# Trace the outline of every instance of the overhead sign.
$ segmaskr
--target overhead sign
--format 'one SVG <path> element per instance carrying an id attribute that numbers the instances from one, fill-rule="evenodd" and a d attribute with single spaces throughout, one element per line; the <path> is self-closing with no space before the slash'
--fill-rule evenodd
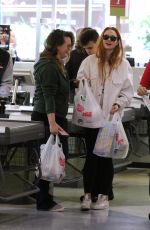
<path id="1" fill-rule="evenodd" d="M 110 0 L 110 16 L 124 16 L 128 17 L 129 11 L 129 0 Z"/>

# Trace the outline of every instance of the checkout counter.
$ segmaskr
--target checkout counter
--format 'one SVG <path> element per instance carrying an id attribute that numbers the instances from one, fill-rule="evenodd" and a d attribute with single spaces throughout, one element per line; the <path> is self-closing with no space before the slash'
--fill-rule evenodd
<path id="1" fill-rule="evenodd" d="M 6 105 L 5 112 L 6 118 L 1 120 L 0 125 L 0 159 L 1 157 L 0 166 L 0 176 L 1 184 L 6 184 L 5 181 L 8 173 L 14 176 L 16 176 L 29 185 L 28 190 L 20 192 L 16 194 L 8 194 L 2 195 L 0 190 L 0 200 L 8 201 L 20 197 L 27 196 L 30 194 L 37 192 L 37 187 L 31 183 L 28 172 L 32 172 L 35 167 L 41 167 L 37 164 L 38 160 L 31 167 L 30 162 L 30 157 L 31 149 L 34 145 L 36 141 L 44 137 L 44 129 L 43 124 L 31 122 L 31 114 L 33 107 L 30 105 Z M 140 154 L 138 150 L 141 150 L 141 146 L 144 146 L 144 150 L 148 156 L 149 152 L 149 140 L 145 143 L 143 143 L 143 134 L 140 133 L 138 128 L 143 120 L 147 122 L 148 112 L 144 105 L 142 101 L 139 97 L 134 97 L 130 107 L 124 109 L 123 114 L 122 120 L 124 125 L 125 130 L 129 139 L 130 147 L 129 153 L 127 158 L 123 160 L 115 160 L 114 164 L 116 171 L 128 166 L 134 167 L 135 162 L 133 156 L 142 157 L 142 151 Z M 68 165 L 70 166 L 79 173 L 81 173 L 81 169 L 78 169 L 78 166 L 71 160 L 75 158 L 84 160 L 84 157 L 86 153 L 86 148 L 84 138 L 84 133 L 83 129 L 76 126 L 71 123 L 73 108 L 74 107 L 70 105 L 68 112 L 69 130 L 70 137 L 69 138 L 69 147 L 70 152 L 69 156 Z M 15 159 L 16 150 L 20 145 L 24 148 L 25 156 L 25 160 L 24 164 L 27 169 L 23 169 L 23 175 L 20 176 L 18 172 L 12 171 L 11 162 Z M 21 86 L 21 90 L 25 90 L 30 91 L 30 102 L 32 102 L 34 91 L 33 77 L 32 75 L 31 66 L 34 65 L 30 63 L 30 69 L 24 77 L 25 81 Z M 134 68 L 133 72 L 137 76 L 133 75 L 133 81 L 136 89 L 139 83 L 140 77 L 144 70 Z M 16 77 L 21 73 L 23 76 L 23 68 L 20 73 L 14 65 L 14 73 Z M 37 160 L 39 153 L 34 149 L 36 156 Z M 150 167 L 150 163 L 144 162 L 148 168 Z M 28 78 L 28 84 L 27 81 L 28 76 L 31 79 L 30 84 Z M 20 166 L 20 162 L 18 161 L 16 166 Z M 146 131 L 144 138 L 148 136 Z M 34 134 L 31 134 L 34 128 Z M 9 160 L 7 158 L 9 154 Z"/>

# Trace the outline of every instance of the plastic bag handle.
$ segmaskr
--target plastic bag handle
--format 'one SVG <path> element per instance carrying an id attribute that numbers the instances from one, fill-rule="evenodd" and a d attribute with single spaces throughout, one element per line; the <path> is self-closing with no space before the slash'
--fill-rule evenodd
<path id="1" fill-rule="evenodd" d="M 62 145 L 60 141 L 59 136 L 58 134 L 50 134 L 50 136 L 48 142 L 52 144 L 52 145 L 56 145 L 61 146 Z"/>
<path id="2" fill-rule="evenodd" d="M 88 84 L 87 86 L 87 79 L 85 78 L 81 78 L 83 79 L 80 79 L 79 83 L 79 87 L 78 92 L 82 92 L 81 99 L 82 100 L 84 101 L 85 99 L 84 89 L 87 88 Z"/>
<path id="3" fill-rule="evenodd" d="M 54 138 L 56 137 L 52 134 L 51 133 L 48 141 L 48 142 L 52 144 L 53 146 L 55 143 L 54 139 L 55 140 Z"/>
<path id="4" fill-rule="evenodd" d="M 121 120 L 121 116 L 120 116 L 119 112 L 115 112 L 112 118 L 112 122 Z"/>
<path id="5" fill-rule="evenodd" d="M 83 79 L 83 78 L 79 80 L 79 90 L 81 90 L 84 86 L 84 81 L 87 79 Z"/>
<path id="6" fill-rule="evenodd" d="M 57 145 L 60 149 L 62 147 L 62 143 L 60 141 L 59 135 L 58 134 L 54 135 L 56 136 L 55 139 L 56 137 L 55 141 L 55 145 Z"/>

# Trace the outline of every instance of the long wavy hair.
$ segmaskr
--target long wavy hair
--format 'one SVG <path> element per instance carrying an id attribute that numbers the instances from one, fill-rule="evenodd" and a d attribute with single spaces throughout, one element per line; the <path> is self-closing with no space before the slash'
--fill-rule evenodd
<path id="1" fill-rule="evenodd" d="M 103 80 L 105 80 L 106 75 L 105 64 L 107 61 L 110 67 L 109 74 L 109 77 L 111 73 L 114 68 L 117 68 L 122 61 L 123 57 L 123 48 L 121 36 L 117 28 L 113 27 L 106 27 L 103 31 L 100 37 L 99 38 L 97 45 L 96 55 L 99 61 L 98 60 L 100 75 L 101 75 Z M 107 30 L 112 30 L 116 33 L 118 40 L 118 45 L 115 47 L 110 56 L 108 60 L 108 57 L 106 55 L 106 49 L 104 48 L 103 41 L 103 36 Z"/>
<path id="2" fill-rule="evenodd" d="M 44 43 L 44 49 L 40 54 L 40 59 L 51 59 L 55 60 L 59 67 L 64 74 L 65 71 L 64 66 L 62 62 L 56 58 L 56 57 L 58 50 L 58 46 L 59 46 L 63 45 L 65 41 L 65 37 L 69 37 L 71 40 L 71 45 L 73 48 L 74 42 L 74 36 L 72 32 L 68 31 L 61 30 L 59 29 L 55 29 L 57 30 L 53 30 L 48 36 Z"/>

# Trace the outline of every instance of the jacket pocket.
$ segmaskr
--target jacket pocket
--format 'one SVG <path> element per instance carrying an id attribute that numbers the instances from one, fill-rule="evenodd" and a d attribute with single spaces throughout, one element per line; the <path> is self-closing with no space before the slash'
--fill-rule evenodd
<path id="1" fill-rule="evenodd" d="M 116 86 L 122 85 L 123 81 L 123 79 L 118 77 L 118 76 L 117 76 L 112 79 L 112 83 L 115 87 Z"/>

